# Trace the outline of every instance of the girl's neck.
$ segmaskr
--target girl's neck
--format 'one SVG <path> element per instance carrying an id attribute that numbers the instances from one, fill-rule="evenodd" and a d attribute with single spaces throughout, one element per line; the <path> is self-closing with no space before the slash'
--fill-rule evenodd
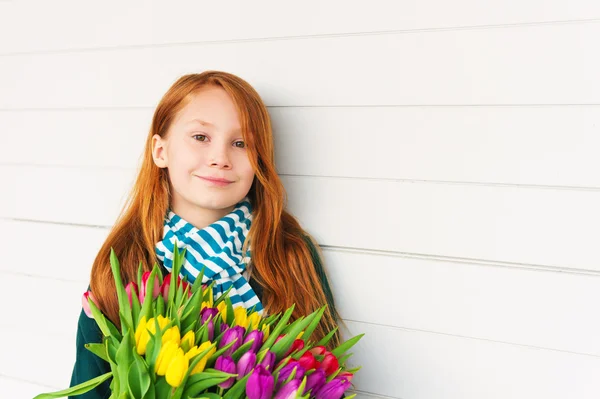
<path id="1" fill-rule="evenodd" d="M 224 217 L 226 215 L 233 211 L 235 206 L 223 209 L 209 209 L 203 208 L 190 204 L 185 205 L 176 203 L 171 204 L 171 210 L 183 219 L 191 224 L 199 230 L 204 228 Z"/>

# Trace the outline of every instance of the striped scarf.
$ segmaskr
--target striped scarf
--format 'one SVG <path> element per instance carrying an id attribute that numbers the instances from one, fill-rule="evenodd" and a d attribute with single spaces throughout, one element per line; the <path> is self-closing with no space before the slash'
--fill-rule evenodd
<path id="1" fill-rule="evenodd" d="M 247 197 L 235 205 L 233 211 L 219 220 L 200 230 L 196 228 L 169 209 L 164 221 L 163 239 L 156 244 L 156 254 L 168 271 L 172 269 L 174 242 L 176 241 L 179 249 L 186 249 L 185 259 L 180 272 L 180 278 L 185 276 L 192 285 L 204 265 L 203 284 L 215 281 L 213 292 L 216 299 L 232 286 L 229 296 L 234 307 L 241 305 L 248 309 L 255 307 L 255 311 L 263 315 L 263 306 L 243 274 L 250 259 L 250 250 L 242 257 L 242 247 L 251 225 L 252 217 L 252 207 Z"/>

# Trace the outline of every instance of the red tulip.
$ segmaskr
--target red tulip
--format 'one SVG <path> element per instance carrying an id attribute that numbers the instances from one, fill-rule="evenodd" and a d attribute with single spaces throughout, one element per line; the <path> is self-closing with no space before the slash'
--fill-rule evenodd
<path id="1" fill-rule="evenodd" d="M 320 365 L 320 362 L 316 360 L 314 356 L 310 351 L 306 351 L 299 359 L 298 361 L 302 367 L 303 367 L 307 370 L 316 369 L 318 369 Z"/>
<path id="2" fill-rule="evenodd" d="M 323 346 L 317 346 L 310 349 L 310 352 L 314 355 L 324 355 L 327 351 L 325 347 Z"/>
<path id="3" fill-rule="evenodd" d="M 322 361 L 319 368 L 324 369 L 324 370 L 327 376 L 328 376 L 335 372 L 339 367 L 338 359 L 331 353 L 330 352 L 326 352 Z"/>
<path id="4" fill-rule="evenodd" d="M 300 350 L 304 348 L 304 341 L 301 339 L 297 339 L 295 340 L 294 340 L 290 348 L 284 356 L 287 356 L 292 353 L 296 351 Z"/>

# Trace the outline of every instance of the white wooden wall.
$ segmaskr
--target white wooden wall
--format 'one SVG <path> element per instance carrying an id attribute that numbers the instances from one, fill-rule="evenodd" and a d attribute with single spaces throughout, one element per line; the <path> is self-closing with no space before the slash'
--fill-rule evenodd
<path id="1" fill-rule="evenodd" d="M 0 1 L 0 224 L 1 238 L 0 397 L 23 398 L 68 386 L 74 355 L 76 321 L 93 259 L 116 216 L 132 179 L 155 106 L 166 89 L 182 74 L 216 68 L 238 74 L 256 87 L 269 107 L 275 126 L 278 167 L 290 196 L 289 208 L 323 247 L 337 302 L 352 334 L 367 333 L 355 351 L 355 363 L 364 365 L 355 380 L 359 398 L 450 399 L 513 398 L 597 398 L 600 394 L 600 51 L 600 2 L 593 0 L 455 0 L 251 2 L 149 1 Z"/>

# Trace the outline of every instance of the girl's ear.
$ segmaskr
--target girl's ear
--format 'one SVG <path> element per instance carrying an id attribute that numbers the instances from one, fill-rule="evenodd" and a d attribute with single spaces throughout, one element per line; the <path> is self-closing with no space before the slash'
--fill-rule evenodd
<path id="1" fill-rule="evenodd" d="M 161 138 L 157 133 L 152 138 L 152 154 L 154 162 L 159 168 L 164 168 L 168 166 L 167 159 L 166 145 L 166 141 Z"/>

